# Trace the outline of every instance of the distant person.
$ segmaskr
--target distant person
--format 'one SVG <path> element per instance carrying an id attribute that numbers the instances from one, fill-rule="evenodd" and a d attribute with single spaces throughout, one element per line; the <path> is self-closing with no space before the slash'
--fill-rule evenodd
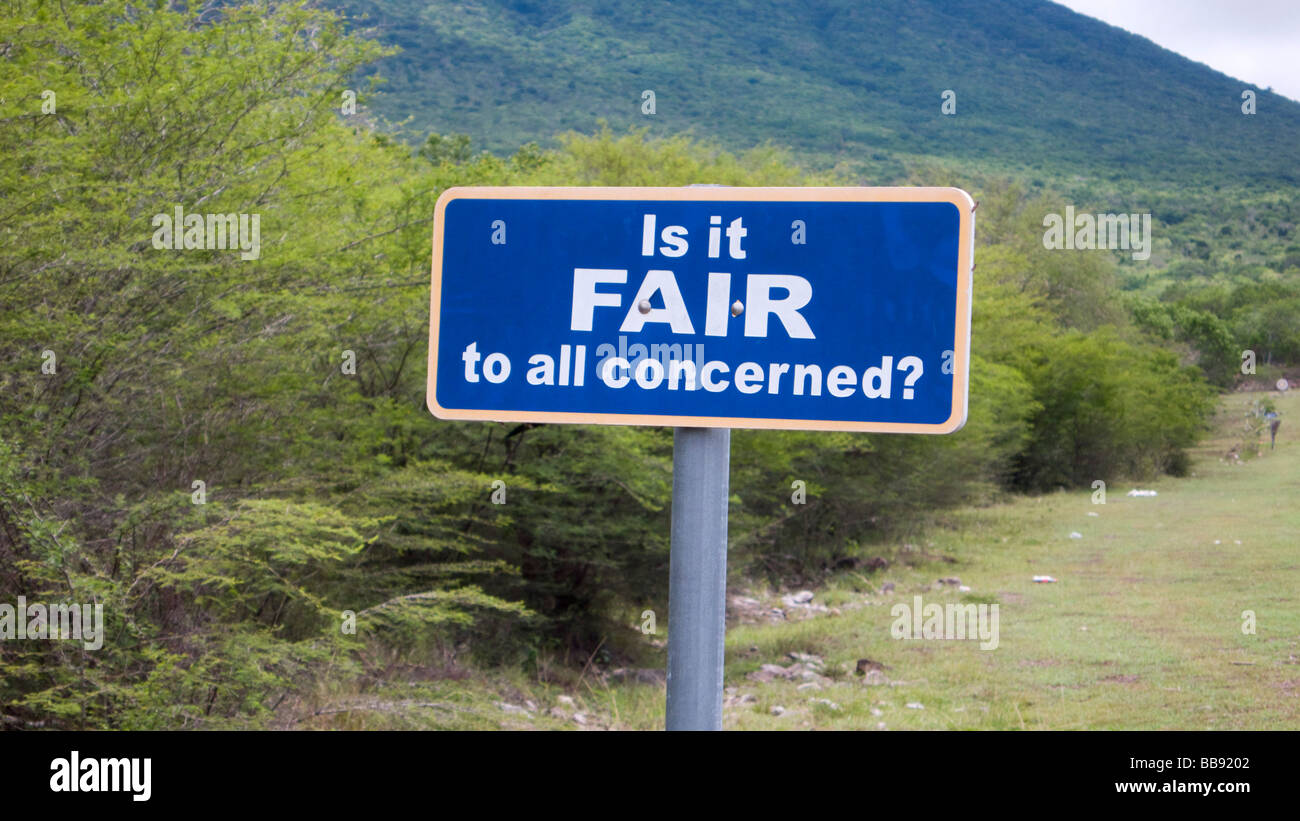
<path id="1" fill-rule="evenodd" d="M 1270 450 L 1274 449 L 1277 432 L 1280 426 L 1280 417 L 1277 411 L 1271 411 L 1266 414 L 1265 419 L 1268 422 L 1270 431 Z"/>

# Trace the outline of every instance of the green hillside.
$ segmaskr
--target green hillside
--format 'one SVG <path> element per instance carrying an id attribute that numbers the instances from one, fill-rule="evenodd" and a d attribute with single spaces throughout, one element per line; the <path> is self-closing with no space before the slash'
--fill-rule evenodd
<path id="1" fill-rule="evenodd" d="M 590 132 L 602 117 L 616 130 L 647 125 L 652 136 L 689 132 L 739 148 L 770 140 L 823 160 L 843 160 L 875 182 L 899 179 L 907 156 L 951 157 L 993 169 L 1146 181 L 1256 183 L 1300 181 L 1300 104 L 1257 88 L 1257 114 L 1243 115 L 1241 93 L 1251 87 L 1121 30 L 1043 0 L 741 0 L 652 3 L 633 0 L 483 0 L 453 3 L 434 0 L 333 0 L 324 5 L 362 16 L 377 38 L 403 51 L 365 69 L 388 80 L 371 109 L 416 131 L 464 132 L 488 150 L 503 151 L 571 129 Z M 956 114 L 941 114 L 942 92 L 955 91 Z M 644 90 L 655 91 L 655 114 L 641 113 Z"/>

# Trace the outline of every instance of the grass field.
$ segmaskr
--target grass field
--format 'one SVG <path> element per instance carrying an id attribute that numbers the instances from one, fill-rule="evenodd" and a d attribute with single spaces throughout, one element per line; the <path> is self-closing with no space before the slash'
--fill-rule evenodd
<path id="1" fill-rule="evenodd" d="M 1300 727 L 1300 452 L 1294 422 L 1283 427 L 1277 449 L 1238 460 L 1224 457 L 1241 441 L 1241 419 L 1250 394 L 1224 398 L 1213 436 L 1198 450 L 1191 476 L 1141 486 L 1158 491 L 1157 497 L 1128 497 L 1132 485 L 1109 486 L 1104 504 L 1093 504 L 1091 491 L 1019 499 L 1007 505 L 963 512 L 929 535 L 923 550 L 958 560 L 880 573 L 871 582 L 895 581 L 892 595 L 862 594 L 847 577 L 817 598 L 837 605 L 841 615 L 822 615 L 794 624 L 743 627 L 729 631 L 727 683 L 757 700 L 727 714 L 726 727 L 743 729 L 785 727 L 923 729 L 956 728 L 1029 729 L 1255 729 Z M 967 600 L 999 604 L 998 649 L 981 651 L 979 641 L 897 640 L 890 636 L 891 606 L 920 594 L 926 603 Z M 745 674 L 792 651 L 820 655 L 832 685 L 798 691 L 796 681 L 753 684 Z M 850 673 L 859 657 L 883 663 L 886 684 L 870 684 Z M 1284 420 L 1300 418 L 1300 400 L 1293 392 L 1277 401 Z M 972 590 L 965 594 L 935 580 L 952 575 Z M 1256 633 L 1245 634 L 1243 611 L 1254 611 Z M 1051 575 L 1058 583 L 1034 584 L 1033 575 Z M 788 709 L 780 718 L 769 713 L 778 703 Z M 825 697 L 842 709 L 808 701 Z"/>
<path id="2" fill-rule="evenodd" d="M 907 549 L 895 546 L 890 567 L 870 575 L 849 571 L 816 591 L 810 607 L 782 606 L 778 591 L 729 590 L 761 601 L 756 613 L 783 607 L 789 620 L 734 625 L 727 630 L 726 729 L 1264 729 L 1300 726 L 1300 391 L 1275 398 L 1284 420 L 1276 450 L 1241 448 L 1243 411 L 1257 393 L 1224 397 L 1212 436 L 1197 450 L 1190 476 L 1144 484 L 1156 497 L 1127 497 L 1134 484 L 1109 485 L 1104 504 L 1093 503 L 1093 491 L 1065 492 L 949 514 Z M 384 684 L 372 695 L 347 699 L 358 708 L 312 718 L 296 726 L 657 729 L 663 726 L 664 686 L 656 683 L 605 685 L 588 670 L 583 675 L 462 679 Z M 998 606 L 998 646 L 984 651 L 976 640 L 902 640 L 891 637 L 892 607 L 919 595 L 925 603 L 981 603 Z M 760 682 L 751 677 L 763 664 L 793 665 L 792 653 L 818 656 L 809 674 Z M 880 665 L 877 672 L 855 673 L 860 658 Z M 1246 610 L 1254 613 L 1255 633 L 1244 632 Z M 956 576 L 969 592 L 937 580 Z M 1052 575 L 1056 583 L 1033 583 L 1033 575 Z"/>

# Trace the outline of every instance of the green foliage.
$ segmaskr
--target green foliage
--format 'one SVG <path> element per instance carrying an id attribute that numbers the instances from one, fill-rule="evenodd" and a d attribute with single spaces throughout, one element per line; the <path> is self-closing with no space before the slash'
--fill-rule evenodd
<path id="1" fill-rule="evenodd" d="M 938 437 L 737 431 L 733 437 L 733 491 L 742 503 L 733 511 L 734 557 L 778 581 L 792 582 L 810 579 L 858 560 L 860 543 L 908 529 L 929 511 L 958 504 L 988 502 L 1009 477 L 1014 457 L 1027 442 L 1030 416 L 1036 407 L 1028 385 L 1018 371 L 975 356 L 972 363 L 972 399 L 968 422 L 958 434 Z M 805 482 L 806 502 L 795 502 L 792 483 Z"/>
<path id="2" fill-rule="evenodd" d="M 425 142 L 418 152 L 420 156 L 435 164 L 441 164 L 445 162 L 453 164 L 462 164 L 471 158 L 470 137 L 464 134 L 449 135 L 445 137 L 435 133 L 430 133 Z"/>
<path id="3" fill-rule="evenodd" d="M 1142 478 L 1179 470 L 1184 463 L 1184 449 L 1196 441 L 1213 406 L 1213 396 L 1198 370 L 1179 366 L 1175 355 L 1156 349 L 1144 348 L 1122 341 L 1110 330 L 1086 336 L 1073 332 L 1056 337 L 1033 353 L 1034 364 L 1027 373 L 1042 408 L 1033 420 L 1033 442 L 1019 457 L 1014 484 L 1027 488 L 1077 487 L 1098 479 L 1111 480 L 1121 477 Z"/>
<path id="4" fill-rule="evenodd" d="M 415 133 L 462 131 L 491 151 L 509 153 L 530 140 L 572 130 L 591 132 L 603 118 L 617 130 L 646 126 L 656 138 L 689 132 L 736 149 L 776 138 L 827 166 L 842 161 L 876 185 L 900 180 L 917 157 L 955 158 L 997 171 L 1183 184 L 1189 179 L 1250 186 L 1294 185 L 1298 181 L 1300 104 L 1256 87 L 1258 115 L 1241 114 L 1243 84 L 1123 30 L 1041 0 L 998 0 L 954 5 L 946 0 L 820 0 L 816 2 L 703 0 L 668 5 L 630 0 L 486 0 L 472 4 L 420 0 L 328 0 L 401 51 L 364 70 L 390 80 L 371 105 L 394 122 L 410 119 Z M 1169 224 L 1191 217 L 1173 204 L 1156 217 Z M 943 116 L 941 93 L 956 92 L 956 115 Z M 656 92 L 654 115 L 642 112 L 645 89 Z"/>
<path id="5" fill-rule="evenodd" d="M 472 581 L 499 566 L 482 555 L 482 543 L 460 533 L 459 499 L 442 504 L 441 536 L 409 536 L 397 553 L 424 550 L 438 573 L 372 566 L 391 542 L 394 513 L 380 504 L 390 476 L 433 455 L 421 395 L 427 288 L 428 215 L 443 183 L 403 146 L 339 119 L 339 100 L 353 70 L 384 51 L 344 31 L 337 18 L 301 3 L 259 3 L 202 10 L 140 9 L 122 2 L 57 6 L 17 2 L 0 22 L 7 66 L 0 93 L 7 100 L 0 135 L 0 187 L 7 211 L 0 242 L 0 601 L 102 602 L 109 628 L 103 648 L 85 651 L 75 642 L 6 642 L 0 646 L 0 699 L 6 719 L 97 726 L 233 726 L 267 721 L 274 706 L 325 669 L 356 670 L 355 650 L 367 641 L 442 640 L 480 615 L 527 618 L 524 608 L 482 592 Z M 261 218 L 261 254 L 248 261 L 236 249 L 175 251 L 153 247 L 154 217 L 179 207 L 190 213 L 255 213 Z M 340 632 L 345 610 L 364 612 L 357 639 Z M 56 111 L 43 112 L 41 89 L 56 92 Z M 346 351 L 356 358 L 355 377 L 341 371 Z M 389 601 L 425 602 L 419 607 L 380 606 Z M 206 499 L 190 498 L 198 481 Z"/>
<path id="6" fill-rule="evenodd" d="M 810 172 L 770 143 L 733 153 L 718 143 L 639 130 L 561 133 L 549 149 L 529 142 L 508 158 L 473 150 L 468 137 L 429 135 L 418 152 L 338 110 L 349 76 L 384 52 L 312 5 L 256 3 L 188 11 L 115 2 L 55 6 L 31 0 L 0 21 L 5 107 L 0 140 L 0 454 L 0 601 L 102 602 L 108 628 L 102 649 L 59 640 L 0 643 L 0 717 L 19 726 L 152 728 L 282 726 L 323 681 L 377 676 L 381 658 L 474 655 L 484 662 L 518 664 L 556 644 L 587 657 L 642 605 L 665 612 L 672 434 L 659 428 L 436 422 L 424 407 L 430 218 L 437 195 L 451 185 L 801 185 L 845 182 L 844 170 Z M 923 513 L 997 495 L 1177 469 L 1207 410 L 1208 388 L 1181 355 L 1207 364 L 1248 332 L 1283 355 L 1294 343 L 1286 282 L 1263 273 L 1241 286 L 1134 296 L 1132 312 L 1116 294 L 1124 272 L 1108 252 L 1049 252 L 1040 244 L 1042 210 L 1060 206 L 1062 194 L 989 182 L 980 203 L 969 422 L 946 438 L 736 430 L 731 488 L 734 568 L 789 582 L 857 560 L 868 541 L 904 531 Z M 237 249 L 155 249 L 155 215 L 184 211 L 261 215 L 261 254 L 244 260 Z M 864 14 L 846 6 L 817 17 L 827 32 Z M 57 90 L 57 113 L 41 113 L 40 89 Z M 515 22 L 563 21 L 539 7 Z M 791 500 L 794 482 L 804 482 L 806 505 Z M 775 55 L 784 33 L 760 46 Z"/>

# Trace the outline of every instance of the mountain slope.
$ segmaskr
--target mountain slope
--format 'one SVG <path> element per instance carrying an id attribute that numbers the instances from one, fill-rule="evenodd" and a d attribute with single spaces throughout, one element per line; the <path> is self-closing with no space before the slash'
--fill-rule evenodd
<path id="1" fill-rule="evenodd" d="M 652 135 L 691 131 L 737 148 L 769 140 L 829 159 L 846 159 L 876 173 L 897 174 L 894 156 L 925 155 L 974 161 L 997 167 L 1124 179 L 1295 184 L 1300 178 L 1300 104 L 1256 88 L 1258 114 L 1242 114 L 1242 90 L 1253 88 L 1128 33 L 1043 0 L 780 0 L 696 0 L 674 3 L 631 0 L 486 0 L 455 4 L 430 0 L 334 0 L 325 4 L 353 15 L 364 14 L 379 38 L 404 50 L 373 68 L 390 81 L 371 106 L 392 120 L 411 117 L 413 130 L 469 133 L 481 146 L 502 151 L 570 129 L 590 131 L 602 117 L 613 127 L 648 126 Z M 941 114 L 941 93 L 956 92 L 956 115 Z M 642 91 L 655 91 L 654 116 L 642 113 Z"/>

